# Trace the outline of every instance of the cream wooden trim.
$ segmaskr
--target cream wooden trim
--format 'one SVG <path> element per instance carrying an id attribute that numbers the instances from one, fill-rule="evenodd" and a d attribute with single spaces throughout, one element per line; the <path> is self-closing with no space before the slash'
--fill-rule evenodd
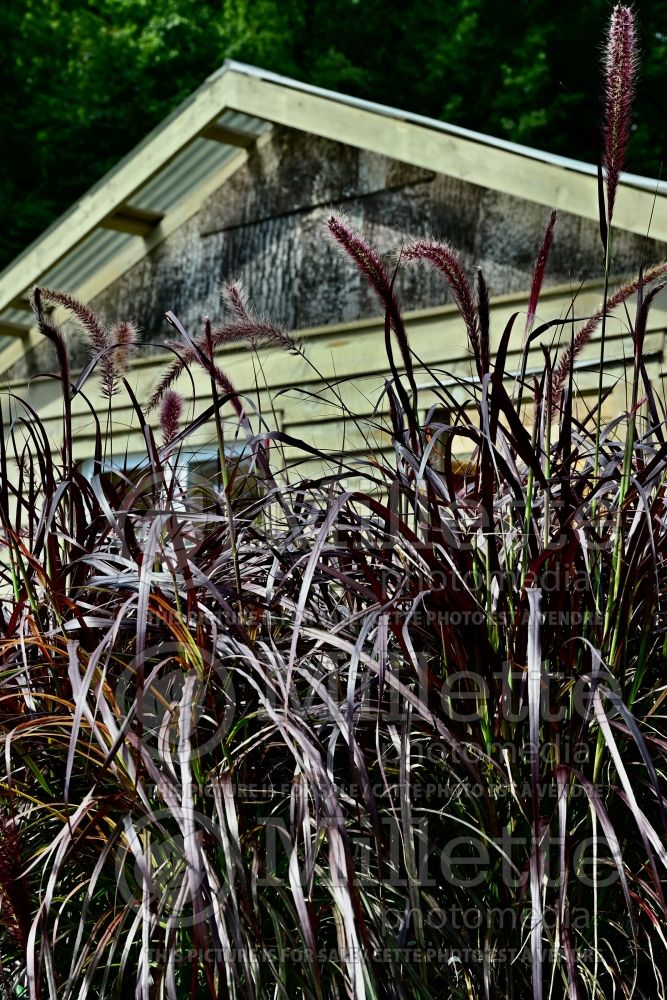
<path id="1" fill-rule="evenodd" d="M 200 137 L 220 143 L 246 149 L 250 148 L 254 143 L 257 138 L 256 134 L 214 122 L 214 123 L 201 130 Z"/>
<path id="2" fill-rule="evenodd" d="M 441 132 L 404 120 L 387 118 L 375 112 L 307 92 L 295 90 L 257 77 L 236 73 L 234 109 L 260 118 L 364 149 L 471 183 L 598 221 L 597 182 L 595 178 L 554 164 L 541 162 L 508 150 L 483 146 L 478 142 Z M 667 242 L 667 197 L 622 184 L 615 206 L 614 226 L 645 236 L 653 210 L 650 236 Z"/>
<path id="3" fill-rule="evenodd" d="M 2 320 L 0 320 L 0 336 L 9 337 L 15 337 L 22 338 L 28 333 L 30 328 L 29 324 L 24 324 Z"/>
<path id="4" fill-rule="evenodd" d="M 11 343 L 0 352 L 0 374 L 10 368 L 26 354 L 28 354 L 42 339 L 37 328 L 32 326 L 29 331 L 20 337 L 15 338 Z"/>
<path id="5" fill-rule="evenodd" d="M 100 223 L 101 227 L 144 237 L 148 236 L 156 226 L 160 224 L 164 217 L 162 213 L 151 212 L 126 203 L 119 207 L 109 216 Z"/>

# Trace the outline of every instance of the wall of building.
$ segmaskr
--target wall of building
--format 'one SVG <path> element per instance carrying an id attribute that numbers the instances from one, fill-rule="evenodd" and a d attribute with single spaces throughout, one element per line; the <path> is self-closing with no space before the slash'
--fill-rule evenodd
<path id="1" fill-rule="evenodd" d="M 193 336 L 200 334 L 205 316 L 220 317 L 221 308 L 219 292 L 221 282 L 241 276 L 257 309 L 293 329 L 374 318 L 379 311 L 372 292 L 353 267 L 328 240 L 323 227 L 331 210 L 344 212 L 353 226 L 363 231 L 389 260 L 404 240 L 419 236 L 446 239 L 459 250 L 471 278 L 477 265 L 482 267 L 492 295 L 525 291 L 530 285 L 534 258 L 549 214 L 546 207 L 446 176 L 446 162 L 440 175 L 383 156 L 282 127 L 275 127 L 268 141 L 252 150 L 247 162 L 202 204 L 201 210 L 94 300 L 92 306 L 109 320 L 132 319 L 139 324 L 144 342 L 158 346 L 174 336 L 163 315 L 173 310 Z M 574 291 L 581 281 L 600 276 L 603 267 L 597 223 L 562 211 L 547 273 L 546 285 L 571 284 Z M 424 266 L 401 271 L 396 286 L 406 310 L 435 307 L 449 301 L 443 278 Z M 614 273 L 636 273 L 641 258 L 648 264 L 667 257 L 667 247 L 626 232 L 614 233 Z M 9 379 L 23 378 L 53 368 L 52 349 L 46 342 L 6 372 Z M 74 368 L 83 365 L 89 351 L 73 325 L 69 329 Z M 493 155 L 480 145 L 479 156 Z"/>
<path id="2" fill-rule="evenodd" d="M 199 213 L 98 297 L 94 305 L 111 318 L 136 318 L 148 341 L 161 341 L 169 332 L 162 317 L 168 308 L 175 312 L 193 334 L 199 331 L 204 317 L 220 314 L 219 288 L 222 281 L 243 277 L 256 308 L 294 329 L 376 316 L 378 309 L 372 293 L 348 261 L 335 250 L 324 235 L 324 223 L 331 210 L 343 210 L 352 225 L 359 228 L 387 255 L 410 236 L 432 236 L 450 241 L 460 252 L 470 275 L 481 264 L 493 295 L 522 291 L 530 286 L 534 257 L 548 217 L 547 208 L 344 145 L 277 127 L 268 143 L 253 151 L 246 165 L 204 203 Z M 602 265 L 598 226 L 593 222 L 562 212 L 547 276 L 548 284 L 574 283 L 600 275 Z M 397 286 L 406 309 L 432 307 L 448 301 L 443 279 L 425 267 L 400 273 Z M 617 233 L 613 242 L 616 273 L 636 272 L 645 240 L 628 233 Z M 644 255 L 648 262 L 663 258 L 666 248 L 649 242 Z"/>

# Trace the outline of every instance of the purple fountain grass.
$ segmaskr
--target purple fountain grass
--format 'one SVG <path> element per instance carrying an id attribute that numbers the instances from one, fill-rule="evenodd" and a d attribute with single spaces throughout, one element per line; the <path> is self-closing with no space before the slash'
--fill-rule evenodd
<path id="1" fill-rule="evenodd" d="M 258 399 L 250 419 L 214 352 L 227 344 L 294 343 L 280 328 L 254 315 L 240 281 L 224 286 L 225 322 L 193 340 L 172 312 L 165 315 L 181 339 L 153 397 L 166 447 L 160 450 L 129 378 L 122 380 L 146 444 L 140 464 L 87 478 L 71 461 L 71 401 L 106 351 L 119 369 L 128 359 L 134 335 L 131 323 L 107 330 L 75 303 L 86 324 L 97 323 L 110 344 L 84 368 L 72 390 L 65 339 L 36 288 L 32 299 L 39 328 L 55 347 L 61 368 L 65 448 L 50 447 L 55 424 L 22 401 L 29 418 L 0 436 L 0 561 L 2 641 L 0 867 L 0 995 L 55 996 L 340 997 L 547 997 L 662 997 L 667 883 L 667 746 L 658 725 L 663 705 L 667 579 L 667 416 L 659 415 L 643 353 L 648 313 L 667 271 L 661 263 L 609 294 L 607 265 L 602 304 L 552 365 L 550 349 L 525 384 L 532 397 L 523 409 L 508 359 L 514 312 L 491 357 L 489 293 L 481 270 L 470 284 L 459 257 L 448 245 L 418 241 L 403 256 L 435 265 L 447 281 L 489 393 L 446 363 L 423 366 L 429 381 L 410 398 L 394 365 L 394 335 L 412 361 L 394 282 L 370 244 L 334 218 L 329 229 L 382 302 L 388 380 L 356 415 L 337 392 L 346 385 L 357 394 L 358 365 L 333 381 L 318 373 L 330 423 L 342 428 L 335 454 L 325 451 L 305 409 L 297 420 L 277 421 L 273 396 L 264 384 L 242 385 Z M 601 426 L 577 390 L 560 402 L 577 357 L 610 311 L 634 297 L 632 403 Z M 214 445 L 216 470 L 160 490 L 163 457 L 180 445 L 207 465 Z M 553 235 L 553 214 L 538 250 L 526 330 L 532 328 Z M 220 389 L 232 401 L 248 441 L 237 455 L 223 433 Z M 190 361 L 205 372 L 192 383 L 192 421 L 172 383 Z M 575 304 L 525 336 L 523 358 L 538 334 L 573 320 Z M 346 438 L 348 419 L 383 429 L 376 442 Z M 107 434 L 127 435 L 125 410 L 110 406 Z M 94 419 L 94 454 L 102 456 L 103 430 Z M 312 399 L 313 383 L 291 389 Z M 269 467 L 269 443 L 283 469 Z"/>
<path id="2" fill-rule="evenodd" d="M 605 79 L 603 136 L 604 146 L 603 157 L 606 179 L 607 205 L 607 223 L 611 224 L 618 185 L 624 167 L 631 129 L 632 107 L 637 61 L 634 16 L 630 7 L 618 4 L 613 9 L 608 32 L 605 54 Z"/>
<path id="3" fill-rule="evenodd" d="M 339 216 L 331 216 L 327 222 L 327 230 L 337 245 L 350 257 L 375 293 L 384 310 L 397 341 L 405 369 L 411 384 L 414 384 L 413 365 L 406 330 L 397 296 L 393 289 L 393 283 L 376 249 L 366 240 L 357 233 Z"/>
<path id="4" fill-rule="evenodd" d="M 648 269 L 641 277 L 637 277 L 625 284 L 607 299 L 606 305 L 601 306 L 587 321 L 568 345 L 563 350 L 554 368 L 552 399 L 552 415 L 556 413 L 560 405 L 565 385 L 569 378 L 570 369 L 583 349 L 589 341 L 604 317 L 617 307 L 625 302 L 638 291 L 641 282 L 645 286 L 667 274 L 667 261 Z"/>
<path id="5" fill-rule="evenodd" d="M 31 307 L 36 319 L 40 333 L 50 341 L 55 349 L 59 367 L 63 394 L 63 410 L 64 414 L 63 429 L 63 446 L 65 462 L 65 474 L 68 475 L 71 470 L 73 459 L 72 441 L 71 400 L 71 371 L 68 351 L 65 337 L 60 327 L 45 314 L 42 298 L 42 289 L 34 287 L 31 298 Z"/>
<path id="6" fill-rule="evenodd" d="M 0 814 L 0 901 L 3 913 L 3 921 L 25 954 L 27 949 L 29 933 L 32 920 L 32 902 L 27 878 L 23 873 L 24 867 L 20 848 L 18 831 L 16 825 L 4 816 Z"/>
<path id="7" fill-rule="evenodd" d="M 218 435 L 222 490 L 200 490 L 207 509 L 168 508 L 171 530 L 157 530 L 153 486 L 138 494 L 135 481 L 98 479 L 103 495 L 82 477 L 58 495 L 48 521 L 39 502 L 27 504 L 25 542 L 4 533 L 16 556 L 28 552 L 21 589 L 5 617 L 5 674 L 0 723 L 7 746 L 2 783 L 12 782 L 30 804 L 31 857 L 45 858 L 26 955 L 37 975 L 52 974 L 56 991 L 100 995 L 118 943 L 128 954 L 123 996 L 173 969 L 173 995 L 219 996 L 218 984 L 237 979 L 248 997 L 275 992 L 276 969 L 263 960 L 248 972 L 245 951 L 354 953 L 375 997 L 391 977 L 404 996 L 414 996 L 415 970 L 390 922 L 412 910 L 406 932 L 435 952 L 458 946 L 467 982 L 481 984 L 474 994 L 446 963 L 425 963 L 422 996 L 540 997 L 543 980 L 567 977 L 567 1000 L 581 1000 L 596 962 L 601 997 L 620 984 L 643 1000 L 652 997 L 655 929 L 661 915 L 665 860 L 658 848 L 664 809 L 665 745 L 654 736 L 661 694 L 663 636 L 652 625 L 664 612 L 667 547 L 665 448 L 637 422 L 631 482 L 616 462 L 605 471 L 605 503 L 623 510 L 623 518 L 590 518 L 595 431 L 563 407 L 552 445 L 547 431 L 551 367 L 533 381 L 533 441 L 504 384 L 508 326 L 493 362 L 498 378 L 486 399 L 464 379 L 459 398 L 450 393 L 448 372 L 432 372 L 436 397 L 449 411 L 424 450 L 406 441 L 404 400 L 392 397 L 394 454 L 377 451 L 354 470 L 354 493 L 340 476 L 288 473 L 275 490 L 226 460 L 222 435 Z M 358 972 L 339 961 L 297 964 L 286 958 L 280 988 L 312 1000 L 357 994 Z M 138 628 L 148 650 L 146 677 L 178 670 L 184 692 L 173 721 L 140 693 L 135 666 Z M 443 878 L 442 848 L 469 841 L 475 847 L 506 842 L 512 878 L 503 858 L 481 853 L 474 891 L 452 864 Z M 260 787 L 287 838 L 290 862 L 263 878 L 270 836 L 246 790 Z M 74 520 L 78 576 L 70 585 L 60 570 L 60 510 L 75 488 L 84 512 Z M 640 291 L 635 345 L 638 352 L 651 293 L 667 266 L 662 264 L 607 298 L 607 311 Z M 179 424 L 179 395 L 165 386 L 159 422 L 170 441 L 196 444 L 202 421 Z M 600 878 L 580 879 L 576 861 L 591 844 L 613 874 L 598 926 L 585 917 L 598 906 Z M 208 322 L 200 352 L 171 313 L 167 315 L 208 377 L 194 387 L 213 403 L 224 373 L 212 367 Z M 149 855 L 139 866 L 126 841 L 162 843 L 167 830 L 173 859 L 167 893 Z M 87 724 L 132 761 L 142 748 L 135 776 L 105 753 L 94 755 L 78 704 L 100 706 Z M 482 369 L 488 366 L 488 292 L 479 274 L 476 300 Z M 311 457 L 324 456 L 311 443 L 267 424 L 267 437 Z M 429 913 L 476 916 L 459 941 Z M 14 930 L 5 925 L 0 945 L 17 965 L 26 963 Z M 52 804 L 68 772 L 84 806 Z M 615 601 L 612 551 L 628 566 Z M 397 959 L 375 962 L 376 943 L 386 936 Z M 237 959 L 213 944 L 220 932 L 239 946 Z M 358 857 L 359 829 L 369 832 L 378 846 Z M 458 443 L 473 451 L 462 488 Z M 525 950 L 530 911 L 532 964 L 510 961 Z M 25 595 L 44 579 L 66 581 L 40 588 L 34 610 Z M 474 679 L 476 709 L 466 707 L 471 693 L 451 678 Z M 569 905 L 586 919 L 573 935 L 567 923 Z M 160 464 L 151 445 L 145 479 L 151 483 Z M 510 957 L 487 965 L 477 960 L 486 948 Z M 609 627 L 600 631 L 596 606 L 610 605 Z M 399 847 L 409 841 L 430 847 L 417 858 Z M 182 828 L 196 824 L 194 862 Z M 56 457 L 45 455 L 49 478 L 62 477 Z M 118 514 L 128 555 L 118 560 Z M 107 646 L 113 653 L 101 676 L 98 657 Z M 194 690 L 201 684 L 201 712 L 194 716 Z M 232 725 L 221 730 L 232 695 Z M 145 579 L 141 610 L 133 596 Z M 547 915 L 566 914 L 555 930 Z M 551 747 L 577 748 L 557 757 Z"/>
<path id="8" fill-rule="evenodd" d="M 485 364 L 488 364 L 488 348 L 484 345 L 480 328 L 479 317 L 472 290 L 458 253 L 447 243 L 434 240 L 416 240 L 406 245 L 402 252 L 403 259 L 412 262 L 428 262 L 444 276 L 452 296 L 463 318 L 475 359 L 480 379 L 485 372 Z"/>
<path id="9" fill-rule="evenodd" d="M 481 268 L 479 266 L 476 273 L 477 285 L 477 310 L 479 322 L 479 334 L 481 354 L 481 367 L 484 372 L 488 372 L 490 365 L 490 311 L 489 290 Z"/>
<path id="10" fill-rule="evenodd" d="M 62 307 L 74 316 L 86 333 L 92 353 L 99 356 L 100 383 L 103 395 L 108 398 L 116 392 L 119 377 L 124 373 L 132 353 L 136 345 L 137 329 L 133 323 L 126 321 L 119 322 L 111 329 L 102 322 L 91 308 L 72 295 L 48 288 L 43 288 L 39 290 L 45 300 Z"/>
<path id="11" fill-rule="evenodd" d="M 107 345 L 100 361 L 100 384 L 103 395 L 108 398 L 116 394 L 120 377 L 126 372 L 137 342 L 137 329 L 134 323 L 126 321 L 121 321 L 112 328 L 106 335 Z"/>
<path id="12" fill-rule="evenodd" d="M 132 356 L 136 348 L 138 339 L 138 332 L 136 324 L 129 321 L 122 321 L 113 328 L 110 335 L 110 341 L 114 348 L 112 357 L 119 374 L 126 371 Z"/>
<path id="13" fill-rule="evenodd" d="M 525 337 L 529 335 L 532 329 L 550 252 L 552 246 L 558 214 L 556 210 L 552 210 L 535 261 L 531 285 L 531 289 L 525 327 Z"/>
<path id="14" fill-rule="evenodd" d="M 42 299 L 61 306 L 75 316 L 88 335 L 91 347 L 94 352 L 103 352 L 109 347 L 109 338 L 107 330 L 95 314 L 92 309 L 71 295 L 50 288 L 42 287 L 40 291 Z"/>
<path id="15" fill-rule="evenodd" d="M 189 363 L 195 362 L 203 367 L 201 357 L 196 351 L 181 351 L 181 356 L 171 364 L 155 388 L 148 402 L 147 411 L 151 411 L 160 404 L 167 392 Z M 216 384 L 222 392 L 230 397 L 230 401 L 238 414 L 242 415 L 243 409 L 238 397 L 238 393 L 230 379 L 220 367 L 213 362 L 211 369 L 211 373 Z"/>
<path id="16" fill-rule="evenodd" d="M 181 395 L 173 389 L 170 389 L 165 392 L 161 403 L 160 414 L 160 426 L 162 433 L 164 445 L 169 445 L 177 435 L 183 407 L 183 400 Z"/>
<path id="17" fill-rule="evenodd" d="M 61 328 L 46 315 L 43 304 L 43 292 L 42 288 L 34 287 L 31 299 L 31 305 L 40 331 L 53 345 L 56 351 L 63 380 L 63 389 L 69 394 L 70 369 L 68 352 L 65 338 Z"/>
<path id="18" fill-rule="evenodd" d="M 214 349 L 240 343 L 246 343 L 254 349 L 265 347 L 278 347 L 289 350 L 295 349 L 296 345 L 294 338 L 281 326 L 258 317 L 249 316 L 245 319 L 238 319 L 229 324 L 211 328 L 211 342 Z"/>
<path id="19" fill-rule="evenodd" d="M 222 286 L 221 293 L 223 300 L 228 306 L 234 315 L 240 320 L 250 320 L 250 308 L 248 302 L 247 294 L 244 286 L 240 279 L 234 281 L 226 283 Z"/>
<path id="20" fill-rule="evenodd" d="M 183 372 L 187 365 L 200 362 L 202 352 L 208 357 L 219 348 L 245 343 L 253 348 L 275 347 L 293 351 L 297 346 L 295 339 L 285 328 L 254 313 L 248 306 L 240 283 L 236 282 L 223 287 L 222 293 L 237 317 L 232 322 L 213 328 L 207 327 L 204 335 L 192 344 L 183 346 L 182 342 L 169 344 L 177 356 L 167 369 L 152 395 L 148 407 L 149 411 L 159 404 L 164 394 Z M 235 393 L 233 387 L 220 368 L 214 365 L 216 381 L 224 393 Z"/>

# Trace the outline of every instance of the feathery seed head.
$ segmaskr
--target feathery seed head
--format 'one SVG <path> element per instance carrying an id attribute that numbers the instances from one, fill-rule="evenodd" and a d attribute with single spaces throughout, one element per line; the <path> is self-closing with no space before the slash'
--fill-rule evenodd
<path id="1" fill-rule="evenodd" d="M 249 309 L 247 295 L 245 288 L 240 279 L 222 285 L 221 293 L 223 300 L 238 320 L 249 320 Z"/>
<path id="2" fill-rule="evenodd" d="M 403 247 L 403 259 L 412 262 L 424 261 L 431 264 L 444 276 L 452 296 L 463 318 L 480 374 L 482 369 L 485 350 L 480 334 L 479 317 L 472 290 L 459 256 L 449 244 L 432 240 L 416 240 Z"/>
<path id="3" fill-rule="evenodd" d="M 160 425 L 164 443 L 168 444 L 173 441 L 177 434 L 182 412 L 183 400 L 180 394 L 173 389 L 169 389 L 163 396 L 160 412 Z"/>
<path id="4" fill-rule="evenodd" d="M 611 223 L 617 189 L 624 166 L 631 128 L 632 104 L 637 65 L 636 34 L 633 13 L 629 7 L 617 3 L 612 12 L 605 51 L 604 126 L 603 130 L 604 146 L 604 161 L 607 196 L 607 222 Z"/>
<path id="5" fill-rule="evenodd" d="M 558 214 L 556 210 L 552 210 L 535 261 L 531 285 L 531 290 L 526 322 L 525 333 L 526 337 L 532 330 L 549 255 L 553 241 L 554 233 Z"/>
<path id="6" fill-rule="evenodd" d="M 111 335 L 111 342 L 116 349 L 113 353 L 114 361 L 119 371 L 124 371 L 127 367 L 130 358 L 136 347 L 138 338 L 138 332 L 136 324 L 130 321 L 122 321 L 113 328 Z"/>
<path id="7" fill-rule="evenodd" d="M 414 381 L 412 358 L 410 351 L 407 335 L 397 296 L 393 289 L 393 282 L 374 247 L 351 229 L 349 225 L 339 216 L 331 216 L 326 223 L 328 232 L 335 242 L 352 260 L 359 271 L 373 289 L 383 308 L 395 335 L 409 380 Z"/>

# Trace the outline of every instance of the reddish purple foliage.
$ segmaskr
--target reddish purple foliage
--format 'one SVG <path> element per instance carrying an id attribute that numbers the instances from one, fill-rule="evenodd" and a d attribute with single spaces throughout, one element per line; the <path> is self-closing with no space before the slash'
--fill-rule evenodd
<path id="1" fill-rule="evenodd" d="M 483 373 L 488 373 L 490 366 L 490 310 L 489 291 L 481 268 L 479 266 L 476 273 L 477 283 L 477 309 L 479 320 L 479 333 L 481 352 L 481 361 Z"/>
<path id="2" fill-rule="evenodd" d="M 527 336 L 530 332 L 533 325 L 548 259 L 552 244 L 558 214 L 556 210 L 552 210 L 545 231 L 535 262 L 531 285 L 531 290 L 527 315 L 525 331 Z"/>
<path id="3" fill-rule="evenodd" d="M 31 900 L 28 882 L 23 870 L 24 866 L 21 854 L 18 831 L 15 823 L 0 814 L 0 896 L 5 924 L 25 952 L 27 948 L 31 921 Z"/>

